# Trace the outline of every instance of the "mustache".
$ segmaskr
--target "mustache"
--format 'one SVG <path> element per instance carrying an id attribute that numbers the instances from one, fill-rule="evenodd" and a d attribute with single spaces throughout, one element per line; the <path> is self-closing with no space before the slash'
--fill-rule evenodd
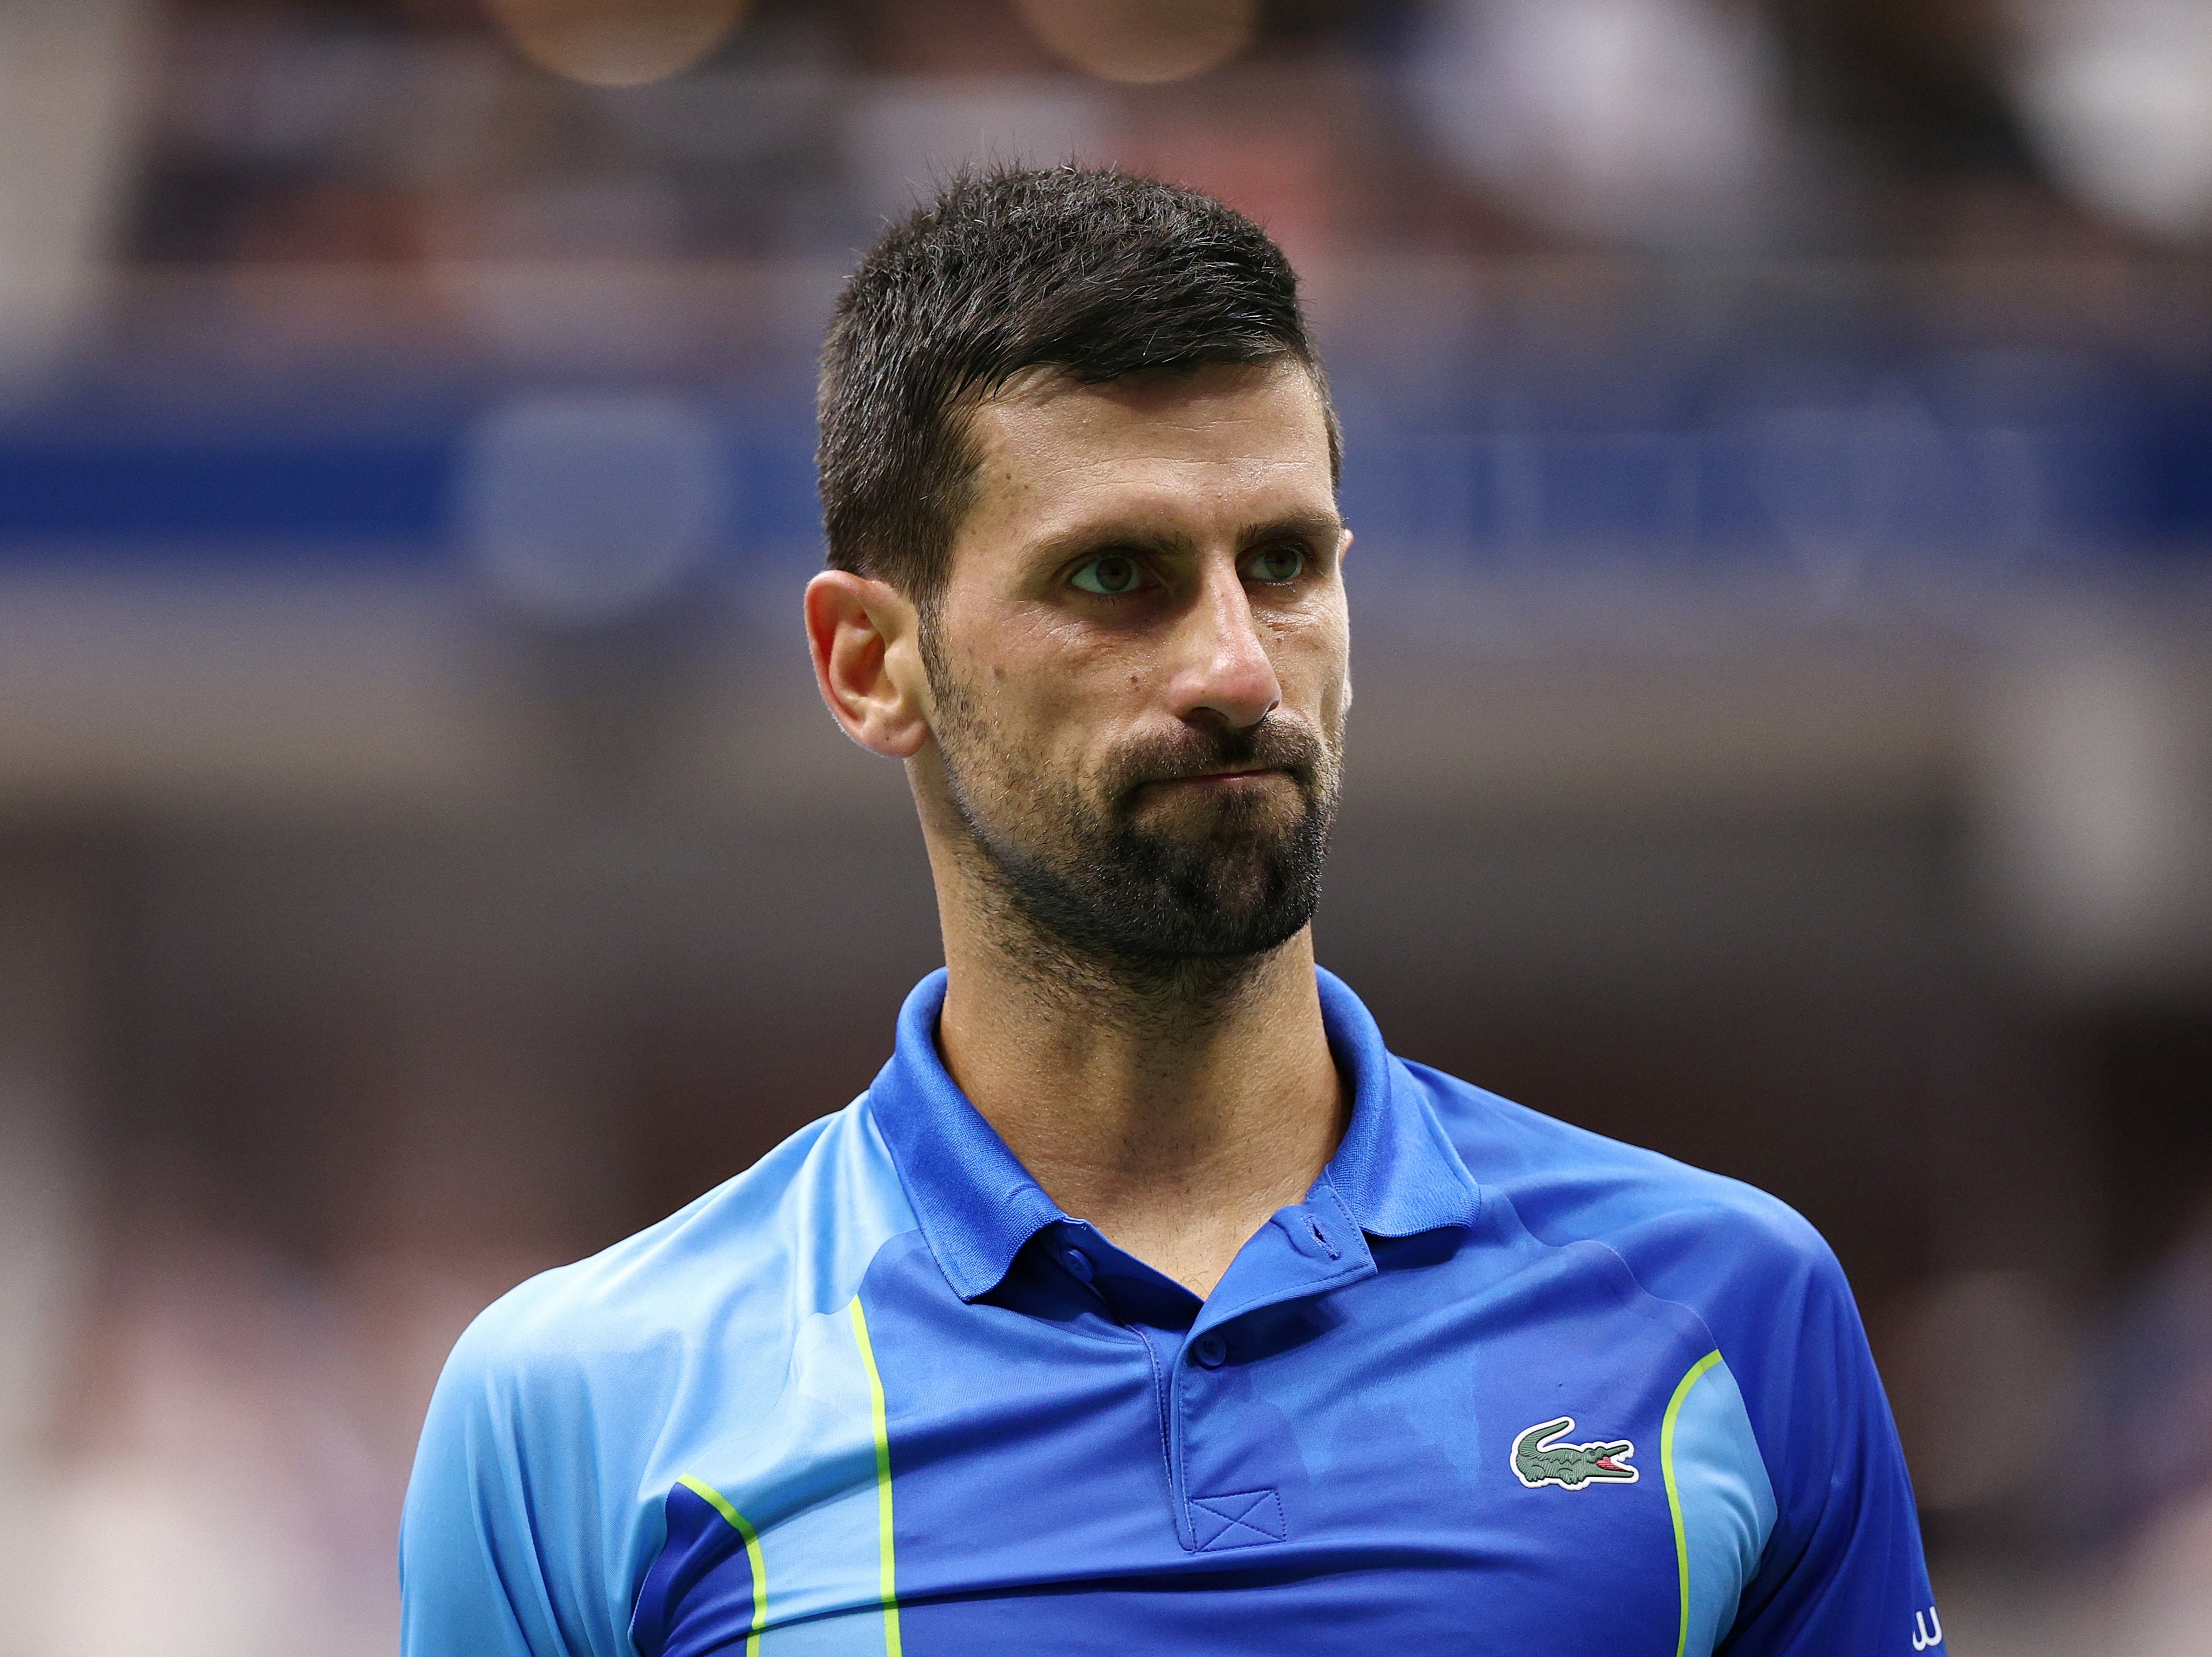
<path id="1" fill-rule="evenodd" d="M 1278 769 L 1286 774 L 1304 790 L 1309 790 L 1326 764 L 1326 750 L 1320 734 L 1303 721 L 1275 713 L 1243 730 L 1186 725 L 1175 731 L 1134 740 L 1115 755 L 1108 772 L 1109 792 L 1121 800 L 1149 783 L 1176 780 L 1227 769 Z"/>

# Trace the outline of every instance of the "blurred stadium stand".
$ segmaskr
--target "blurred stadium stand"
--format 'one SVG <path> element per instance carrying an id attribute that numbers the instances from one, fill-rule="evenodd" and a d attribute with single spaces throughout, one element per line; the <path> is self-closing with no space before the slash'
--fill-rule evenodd
<path id="1" fill-rule="evenodd" d="M 1210 187 L 1268 222 L 1304 270 L 1346 425 L 1360 711 L 1321 950 L 1370 998 L 1396 1047 L 1554 1113 L 1760 1182 L 1823 1226 L 1858 1284 L 1915 1464 L 1949 1629 L 1968 1653 L 2199 1651 L 2212 1571 L 2212 29 L 2182 0 L 1268 0 L 652 1 L 606 15 L 565 0 L 14 0 L 0 22 L 0 1652 L 108 1652 L 161 1626 L 173 1654 L 388 1649 L 395 1508 L 428 1384 L 460 1322 L 518 1277 L 656 1218 L 865 1084 L 887 1051 L 896 998 L 936 959 L 933 908 L 900 778 L 836 739 L 805 677 L 795 594 L 820 554 L 811 473 L 812 357 L 836 282 L 884 215 L 975 157 L 1115 160 Z"/>

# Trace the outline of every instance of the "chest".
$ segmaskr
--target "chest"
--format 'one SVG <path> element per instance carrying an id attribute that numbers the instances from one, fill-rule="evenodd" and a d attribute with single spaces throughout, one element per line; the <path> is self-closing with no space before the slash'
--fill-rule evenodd
<path id="1" fill-rule="evenodd" d="M 647 1657 L 705 1654 L 1255 1651 L 1530 1652 L 1666 1657 L 1687 1645 L 1685 1585 L 1747 1576 L 1764 1538 L 1748 1496 L 1726 1514 L 1746 1435 L 1681 1432 L 1681 1407 L 1711 1344 L 1693 1317 L 1641 1296 L 1608 1253 L 1556 1251 L 1504 1272 L 1457 1271 L 1452 1256 L 1404 1263 L 1353 1290 L 1259 1311 L 1192 1336 L 1091 1314 L 1080 1296 L 1026 1309 L 962 1305 L 891 1271 L 863 1288 L 861 1312 L 813 1318 L 793 1348 L 790 1385 L 702 1460 L 702 1474 L 668 1496 L 666 1537 L 639 1601 L 635 1631 Z"/>

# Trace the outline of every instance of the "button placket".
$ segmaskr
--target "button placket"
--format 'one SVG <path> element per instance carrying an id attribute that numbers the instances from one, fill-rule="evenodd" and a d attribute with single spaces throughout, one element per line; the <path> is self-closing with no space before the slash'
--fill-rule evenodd
<path id="1" fill-rule="evenodd" d="M 1242 1442 L 1252 1432 L 1275 1433 L 1281 1429 L 1272 1411 L 1250 1409 L 1255 1376 L 1243 1374 L 1243 1365 L 1272 1361 L 1254 1349 L 1248 1316 L 1270 1308 L 1333 1293 L 1376 1273 L 1376 1265 L 1355 1219 L 1326 1186 L 1311 1202 L 1281 1210 L 1243 1251 L 1204 1304 L 1164 1374 L 1158 1373 L 1177 1531 L 1187 1550 L 1209 1552 L 1286 1541 L 1294 1520 L 1266 1471 L 1293 1448 Z M 1194 1430 L 1205 1449 L 1194 1454 Z"/>
<path id="2" fill-rule="evenodd" d="M 1175 1442 L 1179 1502 L 1178 1523 L 1187 1548 L 1196 1552 L 1216 1552 L 1286 1541 L 1289 1531 L 1280 1493 L 1275 1487 L 1238 1482 L 1239 1488 L 1208 1487 L 1205 1470 L 1192 1468 L 1188 1442 L 1189 1428 L 1207 1413 L 1234 1409 L 1242 1390 L 1217 1374 L 1234 1356 L 1231 1338 L 1211 1328 L 1188 1340 L 1184 1350 L 1187 1360 L 1175 1390 Z"/>

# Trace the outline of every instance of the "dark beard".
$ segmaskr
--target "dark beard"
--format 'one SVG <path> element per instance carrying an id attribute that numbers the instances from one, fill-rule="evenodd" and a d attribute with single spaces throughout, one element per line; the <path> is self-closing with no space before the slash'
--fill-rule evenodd
<path id="1" fill-rule="evenodd" d="M 990 883 L 1056 951 L 1121 979 L 1154 981 L 1186 962 L 1229 965 L 1270 952 L 1304 930 L 1316 907 L 1337 797 L 1338 757 L 1309 726 L 1272 717 L 1242 732 L 1186 726 L 1172 738 L 1133 746 L 1118 756 L 1095 794 L 1088 797 L 1073 780 L 1034 775 L 981 777 L 977 761 L 994 751 L 965 688 L 939 683 L 939 744 L 952 803 Z M 1279 800 L 1234 796 L 1211 803 L 1212 819 L 1196 834 L 1182 837 L 1134 821 L 1135 798 L 1146 783 L 1231 767 L 1279 768 L 1297 788 L 1300 809 L 1286 821 Z"/>

